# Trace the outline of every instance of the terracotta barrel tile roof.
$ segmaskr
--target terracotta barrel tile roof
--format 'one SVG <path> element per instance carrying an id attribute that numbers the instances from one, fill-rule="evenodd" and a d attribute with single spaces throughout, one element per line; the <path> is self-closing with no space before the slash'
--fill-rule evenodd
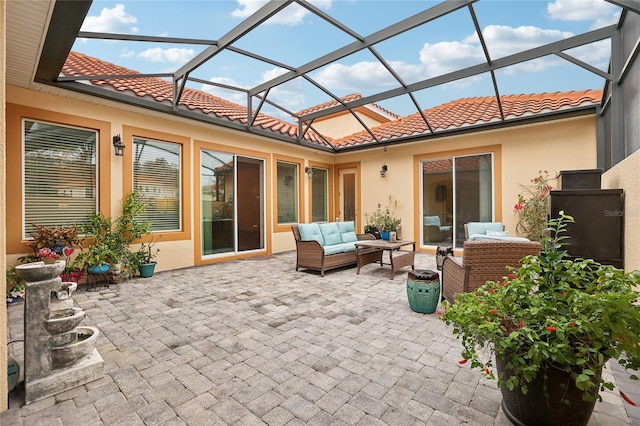
<path id="1" fill-rule="evenodd" d="M 247 108 L 202 91 L 185 88 L 178 106 L 191 110 L 198 110 L 205 114 L 212 114 L 220 118 L 247 124 L 248 120 Z M 108 86 L 117 91 L 124 92 L 128 91 L 138 97 L 150 97 L 158 102 L 171 102 L 173 98 L 173 88 L 171 82 L 155 77 L 121 78 L 99 80 L 91 80 L 91 84 L 101 86 Z M 70 77 L 79 76 L 136 75 L 141 73 L 76 52 L 70 52 L 62 69 L 63 74 Z M 254 121 L 254 126 L 296 138 L 299 134 L 297 126 L 269 116 L 264 114 L 259 114 Z M 323 146 L 328 146 L 316 133 L 310 131 L 305 134 L 304 139 Z"/>
<path id="2" fill-rule="evenodd" d="M 602 90 L 585 90 L 579 91 L 533 94 L 507 95 L 501 97 L 505 119 L 511 119 L 548 112 L 558 111 L 588 105 L 598 105 L 602 97 Z M 480 124 L 501 121 L 500 111 L 495 97 L 477 97 L 457 100 L 425 110 L 425 115 L 434 132 Z M 417 113 L 371 129 L 378 139 L 384 141 L 398 138 L 407 135 L 431 134 L 421 115 Z M 343 147 L 362 144 L 371 141 L 371 136 L 366 132 L 360 132 L 334 141 L 334 145 Z"/>
<path id="3" fill-rule="evenodd" d="M 475 125 L 502 121 L 498 104 L 495 97 L 476 97 L 457 100 L 425 110 L 424 113 L 431 127 L 431 131 L 419 113 L 385 123 L 371 129 L 378 141 L 390 141 L 405 136 L 429 135 L 441 131 L 462 128 Z M 500 97 L 505 120 L 599 104 L 602 97 L 602 89 L 550 93 L 510 95 Z M 247 125 L 248 115 L 245 107 L 201 91 L 187 88 L 183 93 L 179 104 L 180 108 L 200 111 L 205 114 Z M 173 97 L 172 84 L 168 81 L 154 77 L 101 79 L 92 80 L 90 84 L 106 86 L 121 92 L 129 92 L 136 97 L 149 97 L 158 102 L 171 103 Z M 141 73 L 75 52 L 70 52 L 61 72 L 67 76 L 136 75 Z M 264 114 L 258 114 L 252 126 L 298 139 L 298 126 Z M 368 132 L 363 131 L 335 140 L 326 138 L 331 144 L 338 148 L 376 143 Z M 329 145 L 321 137 L 311 130 L 304 134 L 304 140 L 325 147 Z M 338 101 L 330 101 L 299 112 L 299 114 L 306 114 L 338 105 Z M 341 98 L 345 102 L 361 99 L 362 95 L 355 93 Z M 384 110 L 387 114 L 396 115 Z"/>

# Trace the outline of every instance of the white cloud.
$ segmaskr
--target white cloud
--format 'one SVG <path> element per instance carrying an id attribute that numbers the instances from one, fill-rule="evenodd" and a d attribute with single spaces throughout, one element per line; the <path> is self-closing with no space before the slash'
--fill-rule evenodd
<path id="1" fill-rule="evenodd" d="M 547 13 L 550 19 L 554 20 L 571 21 L 593 21 L 591 28 L 598 28 L 616 23 L 619 16 L 619 9 L 614 5 L 603 0 L 556 0 L 547 4 Z"/>
<path id="2" fill-rule="evenodd" d="M 246 93 L 227 89 L 216 86 L 203 84 L 201 90 L 214 96 L 242 105 L 246 106 L 247 101 L 247 97 Z M 223 84 L 229 86 L 243 88 L 234 79 L 227 77 L 213 77 L 208 80 L 214 83 Z"/>
<path id="3" fill-rule="evenodd" d="M 270 90 L 268 99 L 280 104 L 284 107 L 294 111 L 298 110 L 300 105 L 302 105 L 305 99 L 303 91 L 298 83 L 290 81 L 285 84 L 275 87 Z M 245 92 L 232 90 L 210 85 L 201 85 L 203 91 L 226 100 L 242 105 L 246 106 L 247 100 L 247 96 Z M 209 81 L 220 84 L 244 89 L 248 89 L 254 86 L 244 85 L 239 83 L 234 79 L 230 77 L 211 77 Z M 256 85 L 274 78 L 289 71 L 282 68 L 274 68 L 264 72 L 261 77 L 261 80 L 254 85 Z"/>
<path id="4" fill-rule="evenodd" d="M 314 79 L 319 83 L 333 90 L 338 90 L 343 89 L 352 92 L 366 91 L 371 89 L 389 87 L 389 88 L 397 86 L 397 82 L 385 68 L 379 62 L 359 62 L 352 65 L 345 65 L 338 63 L 331 64 L 321 70 L 314 75 Z"/>
<path id="5" fill-rule="evenodd" d="M 124 47 L 121 51 L 120 57 L 125 58 L 131 58 L 135 56 L 135 51 L 132 49 L 131 49 Z"/>
<path id="6" fill-rule="evenodd" d="M 452 42 L 441 42 L 433 44 L 425 43 L 419 53 L 420 62 L 424 67 L 426 76 L 430 77 L 447 73 L 456 70 L 480 63 L 484 60 L 483 52 L 478 44 L 466 42 L 450 41 Z"/>
<path id="7" fill-rule="evenodd" d="M 158 62 L 183 64 L 193 58 L 196 54 L 193 49 L 175 48 L 164 49 L 158 48 L 152 48 L 138 53 L 137 57 L 145 60 L 145 61 L 157 63 Z"/>
<path id="8" fill-rule="evenodd" d="M 483 31 L 483 35 L 492 59 L 496 59 L 502 57 L 518 52 L 530 49 L 573 36 L 574 34 L 570 32 L 564 32 L 557 30 L 550 30 L 532 26 L 526 26 L 514 27 L 498 25 L 489 25 Z M 475 34 L 464 41 L 473 41 L 477 43 L 477 37 Z"/>
<path id="9" fill-rule="evenodd" d="M 460 40 L 446 41 L 435 43 L 425 43 L 419 53 L 419 63 L 415 64 L 404 62 L 391 62 L 392 67 L 407 81 L 418 81 L 445 74 L 484 62 L 485 58 L 476 33 Z M 530 26 L 511 27 L 491 24 L 484 29 L 483 34 L 492 59 L 496 59 L 570 37 L 574 33 Z M 361 62 L 349 66 L 337 63 L 327 66 L 314 76 L 318 82 L 333 90 L 347 89 L 352 92 L 363 91 L 373 88 L 397 87 L 397 83 L 386 71 L 382 65 L 375 62 Z M 608 62 L 609 54 L 606 43 L 601 43 L 574 49 L 569 54 L 598 67 Z M 554 56 L 548 56 L 512 66 L 501 71 L 507 73 L 530 73 L 539 72 L 567 62 Z M 481 80 L 481 75 L 450 83 L 458 88 L 471 86 Z"/>
<path id="10" fill-rule="evenodd" d="M 291 80 L 286 83 L 275 87 L 270 90 L 268 98 L 280 104 L 284 107 L 294 111 L 299 109 L 299 107 L 305 101 L 304 92 L 297 80 Z M 261 83 L 271 80 L 289 71 L 286 69 L 278 67 L 263 72 L 261 79 Z"/>
<path id="11" fill-rule="evenodd" d="M 137 18 L 125 12 L 125 6 L 122 4 L 118 4 L 111 9 L 103 8 L 99 16 L 87 16 L 84 21 L 81 30 L 83 31 L 98 32 L 121 33 L 136 33 L 138 29 L 133 25 L 137 23 Z"/>
<path id="12" fill-rule="evenodd" d="M 608 39 L 578 47 L 564 52 L 589 64 L 604 70 L 608 67 L 611 54 L 610 42 Z"/>
<path id="13" fill-rule="evenodd" d="M 293 3 L 278 13 L 267 21 L 266 24 L 280 24 L 293 26 L 301 24 L 305 16 L 306 16 L 311 12 L 296 3 Z M 233 17 L 240 18 L 246 18 L 254 13 L 267 3 L 267 0 L 237 0 L 238 6 L 231 14 Z M 332 0 L 313 0 L 309 2 L 321 9 L 330 9 L 332 5 Z"/>

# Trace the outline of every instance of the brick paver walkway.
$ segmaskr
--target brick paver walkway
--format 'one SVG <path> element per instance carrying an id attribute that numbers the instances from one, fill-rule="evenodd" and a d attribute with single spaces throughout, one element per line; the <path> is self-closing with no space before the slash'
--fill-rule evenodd
<path id="1" fill-rule="evenodd" d="M 261 260 L 241 260 L 159 273 L 148 279 L 137 279 L 96 292 L 77 291 L 73 299 L 87 312 L 83 324 L 96 326 L 101 332 L 98 349 L 105 362 L 104 378 L 25 406 L 19 387 L 10 397 L 10 410 L 0 414 L 1 425 L 259 425 L 510 425 L 500 408 L 501 396 L 495 382 L 484 379 L 480 372 L 459 365 L 460 344 L 436 314 L 420 314 L 409 310 L 406 293 L 406 267 L 390 281 L 388 268 L 368 264 L 357 276 L 354 268 L 328 272 L 324 278 L 315 273 L 294 270 L 295 253 L 288 252 Z M 612 426 L 632 424 L 618 393 L 605 393 L 603 402 L 598 403 L 591 424 Z M 22 305 L 9 307 L 10 340 L 22 339 Z M 435 269 L 433 255 L 417 254 L 416 269 Z M 21 342 L 9 344 L 10 352 L 20 359 L 22 352 Z"/>

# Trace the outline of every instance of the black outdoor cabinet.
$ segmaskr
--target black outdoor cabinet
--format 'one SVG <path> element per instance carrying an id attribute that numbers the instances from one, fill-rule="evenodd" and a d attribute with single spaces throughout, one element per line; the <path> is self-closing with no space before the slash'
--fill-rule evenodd
<path id="1" fill-rule="evenodd" d="M 570 189 L 551 191 L 551 217 L 558 218 L 560 210 L 575 218 L 575 222 L 567 225 L 567 234 L 570 238 L 567 250 L 572 257 L 591 258 L 600 263 L 612 265 L 618 268 L 623 268 L 623 189 Z"/>

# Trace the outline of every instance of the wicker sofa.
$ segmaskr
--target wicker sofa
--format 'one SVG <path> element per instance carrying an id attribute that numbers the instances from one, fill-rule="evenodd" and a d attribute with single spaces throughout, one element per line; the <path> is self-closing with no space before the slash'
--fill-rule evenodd
<path id="1" fill-rule="evenodd" d="M 302 268 L 318 271 L 324 276 L 325 271 L 346 266 L 352 266 L 357 264 L 355 243 L 360 240 L 372 240 L 376 238 L 371 234 L 356 234 L 354 228 L 354 222 L 330 222 L 328 223 L 315 223 L 292 225 L 292 229 L 296 244 L 296 271 Z M 378 251 L 380 257 L 379 261 L 382 262 L 382 251 Z"/>
<path id="2" fill-rule="evenodd" d="M 521 260 L 528 255 L 537 255 L 541 249 L 541 243 L 532 241 L 484 240 L 473 241 L 469 240 L 463 243 L 463 257 L 459 258 L 449 255 L 444 259 L 442 267 L 442 292 L 444 296 L 450 303 L 454 302 L 457 293 L 473 291 L 489 281 L 499 281 L 508 274 L 507 266 L 517 267 L 521 266 Z"/>

